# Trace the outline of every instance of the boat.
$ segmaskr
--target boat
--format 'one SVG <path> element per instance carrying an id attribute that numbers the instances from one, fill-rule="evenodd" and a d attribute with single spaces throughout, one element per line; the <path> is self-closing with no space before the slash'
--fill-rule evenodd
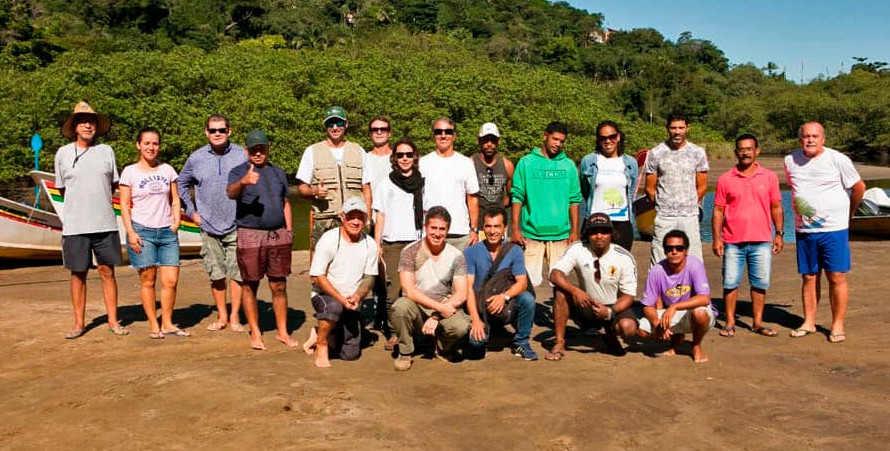
<path id="1" fill-rule="evenodd" d="M 0 259 L 15 260 L 27 260 L 60 261 L 62 257 L 61 236 L 64 217 L 64 197 L 55 184 L 55 174 L 43 171 L 30 171 L 30 175 L 35 183 L 50 202 L 54 212 L 0 197 Z M 201 245 L 200 229 L 194 222 L 182 220 L 179 228 L 180 254 L 184 256 L 196 255 L 200 253 Z M 126 259 L 126 234 L 120 215 L 120 199 L 115 195 L 112 199 L 121 239 L 122 253 Z"/>
<path id="2" fill-rule="evenodd" d="M 865 191 L 861 204 L 850 221 L 850 234 L 854 236 L 882 239 L 890 239 L 890 199 L 884 189 L 876 187 Z"/>

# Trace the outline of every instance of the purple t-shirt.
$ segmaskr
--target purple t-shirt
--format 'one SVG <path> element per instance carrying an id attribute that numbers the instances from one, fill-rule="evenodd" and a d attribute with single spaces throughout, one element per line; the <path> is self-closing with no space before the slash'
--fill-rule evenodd
<path id="1" fill-rule="evenodd" d="M 660 296 L 664 307 L 690 299 L 692 296 L 702 294 L 709 295 L 710 289 L 705 268 L 701 260 L 694 256 L 688 256 L 685 267 L 677 274 L 668 274 L 665 259 L 650 269 L 647 280 L 645 293 L 641 301 L 644 306 L 655 307 Z M 716 315 L 717 313 L 709 299 L 709 305 Z"/>

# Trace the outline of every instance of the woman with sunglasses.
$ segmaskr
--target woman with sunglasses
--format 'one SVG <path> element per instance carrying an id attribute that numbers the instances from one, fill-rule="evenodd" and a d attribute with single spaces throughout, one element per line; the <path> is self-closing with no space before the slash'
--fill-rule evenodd
<path id="1" fill-rule="evenodd" d="M 140 155 L 137 162 L 124 168 L 121 174 L 119 190 L 120 194 L 121 218 L 127 233 L 127 248 L 131 265 L 139 272 L 141 283 L 141 299 L 151 330 L 149 338 L 160 339 L 167 335 L 186 337 L 191 334 L 173 325 L 172 318 L 179 276 L 179 248 L 178 231 L 181 213 L 180 202 L 176 181 L 178 174 L 169 164 L 159 162 L 160 135 L 157 129 L 148 127 L 141 130 L 135 143 Z M 155 286 L 159 273 L 161 282 L 161 320 L 159 325 L 155 301 Z"/>
<path id="2" fill-rule="evenodd" d="M 596 149 L 581 160 L 580 171 L 580 183 L 583 200 L 581 208 L 582 217 L 587 218 L 591 213 L 601 212 L 608 215 L 617 233 L 615 243 L 628 250 L 632 249 L 635 226 L 635 219 L 633 211 L 633 196 L 636 189 L 639 169 L 636 160 L 624 153 L 624 135 L 617 124 L 611 121 L 603 121 L 596 126 Z"/>
<path id="3" fill-rule="evenodd" d="M 401 287 L 398 276 L 398 264 L 401 251 L 405 246 L 421 238 L 423 219 L 423 200 L 424 180 L 419 170 L 419 154 L 415 145 L 410 139 L 404 138 L 396 143 L 390 157 L 392 169 L 388 177 L 383 180 L 373 194 L 373 209 L 376 213 L 375 238 L 382 259 L 386 268 L 387 292 L 387 312 L 391 307 L 393 302 L 398 298 Z M 390 351 L 395 341 L 388 326 L 383 332 L 390 337 L 385 348 Z"/>

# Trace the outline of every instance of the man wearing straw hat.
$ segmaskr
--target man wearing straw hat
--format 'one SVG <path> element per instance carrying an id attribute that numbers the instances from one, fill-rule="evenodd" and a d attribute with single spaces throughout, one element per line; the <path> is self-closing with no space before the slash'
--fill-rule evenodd
<path id="1" fill-rule="evenodd" d="M 62 136 L 74 141 L 58 149 L 54 162 L 56 186 L 65 197 L 65 208 L 63 216 L 62 244 L 64 266 L 71 271 L 70 286 L 75 319 L 74 327 L 65 335 L 65 339 L 76 339 L 85 333 L 86 279 L 94 255 L 100 277 L 110 333 L 120 336 L 128 335 L 129 331 L 119 323 L 117 313 L 118 295 L 114 267 L 121 263 L 122 257 L 117 223 L 112 204 L 112 194 L 118 182 L 119 176 L 113 149 L 109 145 L 95 143 L 96 138 L 104 135 L 110 130 L 110 122 L 107 117 L 97 114 L 86 102 L 80 101 L 61 127 Z"/>

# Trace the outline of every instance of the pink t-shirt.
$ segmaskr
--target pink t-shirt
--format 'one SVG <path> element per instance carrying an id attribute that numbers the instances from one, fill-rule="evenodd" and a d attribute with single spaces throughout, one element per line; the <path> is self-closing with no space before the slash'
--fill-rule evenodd
<path id="1" fill-rule="evenodd" d="M 767 242 L 772 239 L 771 218 L 771 203 L 781 201 L 777 175 L 772 171 L 758 165 L 754 173 L 749 176 L 742 174 L 735 167 L 718 178 L 714 202 L 715 206 L 724 206 L 724 223 L 722 232 L 723 242 L 735 244 L 745 242 Z"/>
<path id="2" fill-rule="evenodd" d="M 160 228 L 172 226 L 173 221 L 171 203 L 170 186 L 177 179 L 178 175 L 174 169 L 168 164 L 162 164 L 155 168 L 150 170 L 143 169 L 138 163 L 125 167 L 120 177 L 120 185 L 130 186 L 132 195 L 132 206 L 131 215 L 132 221 L 136 222 L 143 226 L 153 228 Z"/>

